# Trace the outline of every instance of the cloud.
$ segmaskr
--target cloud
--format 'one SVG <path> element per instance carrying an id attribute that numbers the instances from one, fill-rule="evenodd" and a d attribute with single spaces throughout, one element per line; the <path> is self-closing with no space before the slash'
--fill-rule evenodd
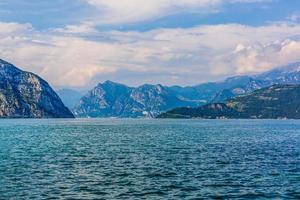
<path id="1" fill-rule="evenodd" d="M 96 23 L 103 24 L 114 24 L 131 23 L 144 21 L 153 19 L 184 11 L 205 13 L 214 11 L 219 5 L 231 3 L 255 3 L 270 2 L 273 0 L 151 0 L 147 1 L 135 0 L 128 0 L 124 1 L 116 0 L 84 0 L 88 3 L 96 8 L 100 11 L 97 18 Z"/>
<path id="2" fill-rule="evenodd" d="M 230 63 L 234 66 L 236 66 L 235 69 L 236 73 L 241 74 L 257 72 L 263 72 L 271 69 L 275 66 L 286 65 L 287 63 L 291 63 L 295 62 L 300 61 L 300 41 L 295 41 L 288 39 L 281 41 L 275 41 L 268 44 L 259 44 L 248 46 L 238 45 L 236 49 L 232 55 L 232 59 Z"/>
<path id="3" fill-rule="evenodd" d="M 296 22 L 300 20 L 300 12 L 297 12 L 293 13 L 290 17 L 289 15 L 288 19 L 294 22 Z"/>
<path id="4" fill-rule="evenodd" d="M 142 84 L 146 82 L 154 83 L 191 85 L 207 81 L 218 80 L 227 76 L 239 74 L 261 72 L 281 65 L 299 61 L 300 55 L 300 25 L 284 23 L 279 23 L 255 27 L 235 24 L 217 25 L 209 25 L 183 29 L 158 29 L 145 32 L 130 31 L 126 32 L 116 31 L 99 31 L 87 25 L 76 27 L 69 27 L 41 32 L 33 29 L 29 24 L 12 24 L 0 23 L 0 57 L 16 64 L 26 70 L 32 71 L 40 75 L 57 87 L 91 87 L 98 82 L 111 79 L 133 85 Z"/>
<path id="5" fill-rule="evenodd" d="M 28 32 L 33 30 L 32 26 L 30 24 L 26 24 L 10 23 L 6 23 L 0 22 L 0 34 L 5 35 L 9 34 L 13 34 L 17 33 L 18 34 L 24 32 Z"/>
<path id="6" fill-rule="evenodd" d="M 94 24 L 88 23 L 81 23 L 83 24 L 75 25 L 68 25 L 63 28 L 59 28 L 53 29 L 53 32 L 58 32 L 68 34 L 90 34 L 97 33 L 97 31 L 93 25 Z"/>
<path id="7" fill-rule="evenodd" d="M 104 24 L 131 22 L 143 21 L 152 18 L 157 18 L 183 8 L 186 7 L 192 8 L 196 7 L 197 8 L 201 8 L 214 5 L 220 2 L 220 0 L 186 0 L 188 1 L 180 0 L 175 1 L 173 0 L 153 0 L 149 1 L 131 0 L 124 1 L 112 0 L 108 1 L 104 0 L 87 0 L 87 2 L 102 11 L 100 23 L 106 23 Z"/>

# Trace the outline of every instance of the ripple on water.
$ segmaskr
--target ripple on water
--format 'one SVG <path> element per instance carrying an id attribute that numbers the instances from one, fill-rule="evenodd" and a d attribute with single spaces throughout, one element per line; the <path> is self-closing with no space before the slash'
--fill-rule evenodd
<path id="1" fill-rule="evenodd" d="M 59 198 L 70 199 L 197 199 L 201 198 L 224 199 L 252 199 L 259 198 L 283 199 L 287 198 L 300 199 L 300 121 L 257 120 L 226 120 L 222 121 L 198 120 L 137 120 L 115 119 L 80 120 L 0 120 L 0 199 L 55 199 Z"/>

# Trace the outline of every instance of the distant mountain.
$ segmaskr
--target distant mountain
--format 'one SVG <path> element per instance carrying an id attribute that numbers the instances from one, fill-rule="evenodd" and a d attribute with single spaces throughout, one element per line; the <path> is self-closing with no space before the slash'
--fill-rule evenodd
<path id="1" fill-rule="evenodd" d="M 269 86 L 269 82 L 268 81 L 256 79 L 250 76 L 235 76 L 237 77 L 232 77 L 227 79 L 223 81 L 217 82 L 206 83 L 190 87 L 181 88 L 179 91 L 179 95 L 181 95 L 185 98 L 191 99 L 199 101 L 203 103 L 208 103 L 214 100 L 218 94 L 223 92 L 225 90 L 229 91 L 236 96 L 239 95 L 244 94 L 263 87 Z M 188 94 L 185 92 L 186 90 L 190 91 L 194 91 Z M 176 91 L 176 87 L 175 90 L 173 91 Z"/>
<path id="2" fill-rule="evenodd" d="M 271 71 L 254 76 L 255 79 L 267 81 L 270 85 L 279 84 L 299 84 L 300 82 L 300 62 L 298 62 L 292 64 L 275 69 Z"/>
<path id="3" fill-rule="evenodd" d="M 215 103 L 222 102 L 226 101 L 226 100 L 234 97 L 238 95 L 236 94 L 232 91 L 228 89 L 226 89 L 216 94 L 216 95 L 210 103 Z"/>
<path id="4" fill-rule="evenodd" d="M 125 108 L 131 104 L 129 97 L 131 89 L 126 86 L 108 81 L 102 84 L 98 84 L 95 88 L 88 92 L 85 96 L 81 98 L 79 102 L 74 109 L 74 115 L 81 117 L 108 117 L 119 116 L 121 117 L 124 113 Z M 130 113 L 134 114 L 134 110 Z"/>
<path id="5" fill-rule="evenodd" d="M 221 98 L 225 100 L 228 98 L 249 92 L 268 85 L 262 81 L 252 79 L 254 78 L 243 76 L 245 77 L 237 77 L 228 79 L 223 82 L 202 84 L 192 87 L 184 87 L 176 86 L 170 87 L 159 85 L 152 85 L 146 84 L 135 88 L 109 81 L 106 82 L 97 86 L 86 95 L 80 99 L 73 110 L 74 114 L 79 117 L 139 117 L 143 116 L 150 117 L 154 117 L 163 112 L 177 107 L 186 106 L 196 107 Z"/>
<path id="6" fill-rule="evenodd" d="M 69 89 L 61 89 L 57 91 L 57 93 L 65 105 L 71 110 L 72 110 L 79 101 L 84 94 L 86 92 L 80 91 Z"/>
<path id="7" fill-rule="evenodd" d="M 48 83 L 36 75 L 32 73 L 23 71 L 19 69 L 13 65 L 5 61 L 0 59 L 0 117 L 3 118 L 72 118 L 74 117 L 68 108 L 64 106 L 58 95 L 55 93 Z"/>
<path id="8" fill-rule="evenodd" d="M 290 65 L 270 71 L 265 73 L 252 76 L 237 76 L 229 78 L 223 81 L 206 83 L 194 86 L 185 87 L 177 86 L 173 86 L 169 87 L 160 85 L 145 85 L 135 88 L 115 83 L 108 81 L 97 86 L 79 101 L 74 109 L 75 115 L 82 117 L 133 117 L 146 116 L 150 117 L 155 116 L 162 112 L 181 106 L 188 106 L 195 107 L 211 103 L 217 102 L 221 103 L 226 101 L 227 99 L 246 94 L 256 90 L 276 84 L 300 84 L 300 63 L 295 63 Z"/>
<path id="9" fill-rule="evenodd" d="M 241 96 L 228 100 L 224 103 L 214 103 L 195 108 L 184 107 L 171 110 L 158 116 L 160 118 L 206 118 L 210 119 L 223 118 L 241 118 L 264 119 L 276 119 L 281 118 L 296 119 L 300 119 L 300 85 L 276 85 L 257 90 L 250 94 Z"/>
<path id="10" fill-rule="evenodd" d="M 144 116 L 153 117 L 159 114 L 163 110 L 167 110 L 175 107 L 182 106 L 196 106 L 197 103 L 190 101 L 186 101 L 178 98 L 174 92 L 168 88 L 160 85 L 144 85 L 136 88 L 127 86 L 109 81 L 104 82 L 106 83 L 99 84 L 86 95 L 82 98 L 74 109 L 75 115 L 81 117 L 139 117 Z"/>
<path id="11" fill-rule="evenodd" d="M 228 78 L 223 81 L 217 82 L 206 83 L 194 86 L 186 87 L 178 87 L 180 86 L 169 87 L 176 93 L 184 98 L 191 100 L 208 103 L 213 102 L 222 102 L 229 98 L 230 98 L 251 92 L 255 90 L 277 84 L 300 84 L 300 62 L 292 64 L 275 69 L 261 74 L 250 76 L 237 76 Z"/>

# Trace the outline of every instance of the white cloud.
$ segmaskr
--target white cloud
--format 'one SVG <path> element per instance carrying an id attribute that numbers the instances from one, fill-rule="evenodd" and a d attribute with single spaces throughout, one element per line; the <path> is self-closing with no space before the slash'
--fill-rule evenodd
<path id="1" fill-rule="evenodd" d="M 54 32 L 58 32 L 68 34 L 90 34 L 97 33 L 97 31 L 94 27 L 93 24 L 89 23 L 81 23 L 83 24 L 75 25 L 68 25 L 63 28 L 59 28 L 53 29 Z"/>
<path id="2" fill-rule="evenodd" d="M 109 24 L 113 23 L 134 22 L 141 21 L 153 18 L 161 17 L 162 15 L 166 15 L 179 9 L 186 7 L 192 7 L 201 8 L 214 5 L 222 1 L 220 0 L 153 0 L 149 1 L 131 0 L 122 1 L 116 0 L 87 0 L 87 2 L 94 6 L 102 11 L 101 16 L 100 23 L 104 23 Z"/>
<path id="3" fill-rule="evenodd" d="M 101 11 L 98 16 L 96 22 L 102 24 L 118 24 L 125 23 L 138 22 L 169 15 L 175 13 L 182 11 L 195 11 L 205 13 L 210 12 L 215 10 L 216 6 L 226 3 L 242 3 L 265 2 L 269 2 L 273 0 L 149 0 L 147 1 L 135 0 L 84 0 Z"/>
<path id="4" fill-rule="evenodd" d="M 274 24 L 258 27 L 245 26 L 234 24 L 201 26 L 184 29 L 159 29 L 146 32 L 123 32 L 115 31 L 103 32 L 88 28 L 78 29 L 87 31 L 76 31 L 69 27 L 64 30 L 52 30 L 48 32 L 40 32 L 32 29 L 31 25 L 13 24 L 14 25 L 2 23 L 0 27 L 0 58 L 5 59 L 36 73 L 42 76 L 53 85 L 59 87 L 65 86 L 74 87 L 90 87 L 100 81 L 111 79 L 131 84 L 141 84 L 146 82 L 168 84 L 196 84 L 201 82 L 215 80 L 226 76 L 247 73 L 252 73 L 264 71 L 280 65 L 300 61 L 300 40 L 299 42 L 300 25 L 284 24 Z"/>
<path id="5" fill-rule="evenodd" d="M 287 18 L 290 20 L 296 22 L 299 20 L 300 20 L 300 12 L 296 12 L 294 13 L 290 16 Z"/>
<path id="6" fill-rule="evenodd" d="M 271 43 L 265 45 L 261 44 L 254 45 L 241 48 L 241 45 L 238 45 L 234 53 L 233 53 L 231 62 L 233 66 L 236 66 L 236 72 L 241 74 L 257 72 L 263 72 L 271 69 L 275 66 L 286 65 L 284 64 L 300 61 L 300 41 L 295 41 L 287 39 L 283 41 L 275 41 Z"/>
<path id="7" fill-rule="evenodd" d="M 33 31 L 31 30 L 33 29 L 32 26 L 30 24 L 26 24 L 10 23 L 6 23 L 0 22 L 0 34 L 3 35 L 11 34 L 12 35 L 16 33 L 25 32 Z"/>

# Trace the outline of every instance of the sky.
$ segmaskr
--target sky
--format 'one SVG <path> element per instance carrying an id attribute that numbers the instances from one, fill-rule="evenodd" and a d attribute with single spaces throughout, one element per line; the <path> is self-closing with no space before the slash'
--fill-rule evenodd
<path id="1" fill-rule="evenodd" d="M 36 73 L 45 79 L 55 88 L 87 89 L 107 80 L 111 80 L 133 86 L 140 85 L 144 83 L 170 85 L 194 85 L 210 81 L 218 81 L 230 76 L 259 73 L 292 63 L 300 61 L 300 0 L 295 0 L 0 0 L 0 58 L 14 64 L 22 69 Z"/>

